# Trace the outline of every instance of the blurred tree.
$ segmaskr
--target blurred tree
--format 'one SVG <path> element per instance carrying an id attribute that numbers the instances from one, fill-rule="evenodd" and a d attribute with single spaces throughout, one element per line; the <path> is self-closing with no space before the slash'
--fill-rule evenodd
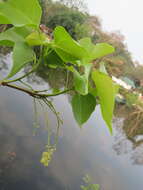
<path id="1" fill-rule="evenodd" d="M 87 8 L 88 9 L 86 4 L 84 0 L 59 0 L 59 2 L 65 5 L 70 8 L 78 10 L 83 12 L 87 12 Z"/>
<path id="2" fill-rule="evenodd" d="M 139 80 L 139 81 L 143 80 L 143 66 L 138 64 L 137 63 L 135 69 L 133 69 L 127 70 L 125 74 L 134 80 Z"/>
<path id="3" fill-rule="evenodd" d="M 81 26 L 86 21 L 88 16 L 84 14 L 81 12 L 71 9 L 67 8 L 67 10 L 64 6 L 65 10 L 61 10 L 61 8 L 59 5 L 60 10 L 55 12 L 56 13 L 51 15 L 47 18 L 47 22 L 46 24 L 49 28 L 53 29 L 57 26 L 60 25 L 64 27 L 65 27 L 65 28 L 71 35 L 74 39 L 77 39 L 77 33 L 76 28 L 77 26 Z M 88 34 L 88 31 L 87 32 Z"/>
<path id="4" fill-rule="evenodd" d="M 39 0 L 39 2 L 42 8 L 42 19 L 41 20 L 42 24 L 46 24 L 47 14 L 48 16 L 47 7 L 49 7 L 49 5 L 50 5 L 54 2 L 51 0 Z"/>
<path id="5" fill-rule="evenodd" d="M 78 40 L 85 37 L 91 37 L 92 35 L 92 31 L 93 33 L 92 28 L 88 22 L 86 22 L 82 24 L 77 24 L 75 27 L 74 33 L 75 31 L 75 38 Z"/>

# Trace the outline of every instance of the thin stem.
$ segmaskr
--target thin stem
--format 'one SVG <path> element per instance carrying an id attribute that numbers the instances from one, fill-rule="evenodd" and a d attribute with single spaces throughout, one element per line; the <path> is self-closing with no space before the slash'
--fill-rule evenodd
<path id="1" fill-rule="evenodd" d="M 48 97 L 57 96 L 68 92 L 73 90 L 73 88 L 69 89 L 67 89 L 57 93 L 49 94 L 37 94 L 43 96 L 44 97 Z"/>
<path id="2" fill-rule="evenodd" d="M 34 57 L 34 65 L 32 69 L 30 69 L 32 70 L 22 76 L 12 80 L 5 80 L 1 82 L 3 82 L 10 83 L 18 81 L 28 76 L 35 71 L 38 67 L 40 63 L 40 60 L 36 61 L 36 54 Z"/>
<path id="3" fill-rule="evenodd" d="M 65 87 L 68 88 L 69 78 L 69 70 L 67 70 L 66 82 Z"/>
<path id="4" fill-rule="evenodd" d="M 74 90 L 72 89 L 67 89 L 57 93 L 49 94 L 39 94 L 37 91 L 31 90 L 17 86 L 17 85 L 10 84 L 6 82 L 2 82 L 1 84 L 2 86 L 6 86 L 12 88 L 26 93 L 33 97 L 38 98 L 44 98 L 48 97 L 57 96 L 68 92 Z"/>
<path id="5" fill-rule="evenodd" d="M 32 96 L 36 95 L 33 93 L 35 92 L 33 92 L 28 89 L 20 87 L 16 85 L 11 84 L 4 82 L 1 83 L 2 86 L 6 86 L 17 90 L 22 91 Z"/>
<path id="6" fill-rule="evenodd" d="M 34 92 L 39 93 L 44 92 L 46 92 L 52 89 L 46 89 L 44 90 L 34 90 Z"/>
<path id="7" fill-rule="evenodd" d="M 33 89 L 30 85 L 25 82 L 21 80 L 19 82 L 21 83 L 33 91 Z"/>
<path id="8" fill-rule="evenodd" d="M 18 78 L 11 80 L 4 80 L 4 82 L 9 83 L 15 82 L 20 80 L 28 76 L 35 71 L 36 68 L 33 68 L 31 71 Z"/>
<path id="9" fill-rule="evenodd" d="M 57 119 L 57 129 L 55 141 L 55 147 L 57 145 L 58 141 L 59 134 L 60 124 L 63 124 L 63 122 L 60 117 L 58 112 L 57 112 L 55 108 L 51 102 L 45 98 L 43 100 L 46 104 L 51 110 L 55 115 Z"/>
<path id="10" fill-rule="evenodd" d="M 40 126 L 38 120 L 38 112 L 36 100 L 34 97 L 33 99 L 34 113 L 34 118 L 35 116 L 34 121 L 34 127 L 38 128 Z"/>

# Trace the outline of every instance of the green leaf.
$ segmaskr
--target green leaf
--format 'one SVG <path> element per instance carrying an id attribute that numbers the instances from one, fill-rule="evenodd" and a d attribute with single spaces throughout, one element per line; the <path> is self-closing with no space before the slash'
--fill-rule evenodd
<path id="1" fill-rule="evenodd" d="M 34 53 L 31 47 L 29 47 L 26 43 L 22 42 L 17 42 L 14 47 L 13 54 L 13 65 L 12 69 L 7 78 L 11 78 L 13 76 L 18 72 L 25 66 L 25 64 L 31 61 L 33 61 L 34 57 Z"/>
<path id="2" fill-rule="evenodd" d="M 59 56 L 66 62 L 74 62 L 78 60 L 80 60 L 82 64 L 86 64 L 92 61 L 97 58 L 100 58 L 106 55 L 110 54 L 114 52 L 114 48 L 110 45 L 105 43 L 102 43 L 95 45 L 92 43 L 90 38 L 86 38 L 82 39 L 78 44 L 75 40 L 73 40 L 66 30 L 63 27 L 59 26 L 54 30 L 54 40 L 53 47 Z"/>
<path id="3" fill-rule="evenodd" d="M 97 97 L 98 96 L 97 91 L 97 89 L 95 88 L 90 87 L 90 84 L 89 86 L 89 93 L 95 97 Z"/>
<path id="4" fill-rule="evenodd" d="M 86 38 L 81 38 L 83 39 L 79 40 L 79 44 L 83 47 L 89 52 L 92 52 L 95 45 L 92 43 L 90 38 L 88 37 L 84 37 Z"/>
<path id="5" fill-rule="evenodd" d="M 88 57 L 86 58 L 88 61 L 89 62 L 98 58 L 100 58 L 104 56 L 108 55 L 114 52 L 114 48 L 110 45 L 106 43 L 98 43 L 95 45 L 92 43 L 90 38 L 84 38 L 79 41 L 80 45 L 86 49 L 89 54 L 89 59 Z"/>
<path id="6" fill-rule="evenodd" d="M 0 45 L 7 45 L 5 46 L 9 45 L 13 46 L 15 42 L 23 41 L 23 42 L 25 41 L 25 37 L 30 34 L 31 30 L 30 28 L 26 27 L 13 27 L 9 29 L 4 32 L 0 33 Z"/>
<path id="7" fill-rule="evenodd" d="M 71 37 L 68 33 L 63 27 L 59 26 L 55 28 L 54 33 L 54 42 L 53 46 L 58 55 L 66 62 L 73 62 L 78 60 L 82 60 L 85 56 L 88 56 L 88 54 L 86 50 L 82 47 L 74 40 Z"/>
<path id="8" fill-rule="evenodd" d="M 83 75 L 80 75 L 80 73 L 78 71 L 74 70 L 74 82 L 75 90 L 80 94 L 84 95 L 88 94 L 88 80 L 91 69 L 92 64 L 91 66 L 91 64 L 87 64 L 85 65 L 84 66 L 84 70 L 85 70 Z"/>
<path id="9" fill-rule="evenodd" d="M 97 90 L 97 91 L 99 98 L 103 118 L 108 126 L 111 133 L 112 133 L 112 121 L 114 106 L 115 100 L 115 96 L 117 92 L 118 88 L 117 85 L 115 85 L 111 78 L 107 75 L 98 71 L 93 71 L 92 74 L 92 78 L 95 83 Z"/>
<path id="10" fill-rule="evenodd" d="M 48 36 L 44 33 L 36 31 L 33 32 L 29 35 L 26 37 L 26 42 L 27 42 L 29 46 L 36 46 L 43 45 L 47 45 L 49 42 Z"/>
<path id="11" fill-rule="evenodd" d="M 3 24 L 9 24 L 10 22 L 5 16 L 0 13 L 0 23 Z"/>
<path id="12" fill-rule="evenodd" d="M 80 75 L 76 70 L 74 73 L 74 82 L 75 90 L 80 94 L 84 95 L 88 94 L 88 81 L 85 76 L 86 75 Z"/>
<path id="13" fill-rule="evenodd" d="M 7 78 L 9 78 L 15 75 L 21 68 L 25 66 L 25 64 L 33 60 L 34 58 L 34 52 L 31 47 L 28 46 L 25 41 L 25 37 L 31 33 L 31 29 L 27 27 L 14 27 L 10 29 L 9 29 L 2 33 L 0 33 L 0 45 L 13 46 L 14 46 L 13 55 L 13 66 L 11 71 Z"/>
<path id="14" fill-rule="evenodd" d="M 8 0 L 5 2 L 0 2 L 0 23 L 7 24 L 12 24 L 19 27 L 25 25 L 32 25 L 37 27 L 39 26 L 42 12 L 38 0 Z"/>
<path id="15" fill-rule="evenodd" d="M 92 113 L 95 109 L 96 104 L 96 100 L 93 96 L 89 94 L 85 96 L 77 94 L 73 96 L 71 104 L 72 104 L 72 108 L 74 116 L 78 124 L 81 125 L 87 121 Z"/>
<path id="16" fill-rule="evenodd" d="M 0 46 L 2 46 L 13 47 L 14 45 L 15 44 L 11 41 L 6 40 L 2 40 L 1 42 L 0 40 Z"/>
<path id="17" fill-rule="evenodd" d="M 45 58 L 46 64 L 46 65 L 53 68 L 62 67 L 64 67 L 64 63 L 54 50 L 50 50 L 52 49 L 48 50 L 51 52 L 49 53 L 48 54 Z"/>

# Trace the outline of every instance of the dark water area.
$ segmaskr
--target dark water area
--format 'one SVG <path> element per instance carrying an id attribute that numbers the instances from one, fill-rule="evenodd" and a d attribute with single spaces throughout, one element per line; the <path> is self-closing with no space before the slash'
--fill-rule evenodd
<path id="1" fill-rule="evenodd" d="M 100 184 L 100 190 L 143 190 L 143 182 L 142 178 L 143 174 L 143 147 L 142 145 L 136 148 L 134 148 L 131 142 L 127 140 L 123 131 L 121 118 L 116 118 L 114 121 L 114 135 L 111 136 L 101 116 L 99 105 L 97 106 L 89 121 L 80 129 L 74 120 L 68 96 L 64 95 L 59 96 L 54 99 L 54 103 L 56 108 L 61 114 L 63 120 L 63 124 L 60 129 L 59 142 L 55 153 L 49 167 L 45 167 L 40 163 L 41 155 L 47 142 L 47 131 L 43 120 L 42 119 L 43 112 L 39 109 L 40 121 L 40 128 L 37 129 L 35 135 L 35 129 L 33 126 L 33 102 L 31 97 L 27 95 L 5 87 L 1 87 L 0 90 L 0 190 L 80 190 L 80 186 L 83 182 L 82 178 L 87 174 L 91 177 L 94 183 Z M 56 120 L 52 113 L 48 109 L 48 117 L 50 127 L 55 129 L 56 124 Z"/>

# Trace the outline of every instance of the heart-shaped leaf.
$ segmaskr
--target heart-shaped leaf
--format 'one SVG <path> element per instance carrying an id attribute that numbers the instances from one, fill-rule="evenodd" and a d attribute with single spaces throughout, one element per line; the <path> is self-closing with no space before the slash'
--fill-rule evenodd
<path id="1" fill-rule="evenodd" d="M 80 126 L 87 121 L 92 113 L 95 109 L 96 104 L 96 100 L 93 96 L 89 94 L 84 96 L 82 95 L 77 94 L 73 96 L 71 104 L 72 104 L 72 108 L 74 115 L 75 118 L 77 122 Z"/>
<path id="2" fill-rule="evenodd" d="M 82 47 L 74 40 L 73 40 L 69 34 L 63 27 L 59 26 L 55 28 L 54 33 L 54 42 L 53 46 L 58 55 L 66 62 L 73 62 L 78 60 L 82 60 L 85 56 L 88 56 L 88 54 L 86 50 Z"/>

